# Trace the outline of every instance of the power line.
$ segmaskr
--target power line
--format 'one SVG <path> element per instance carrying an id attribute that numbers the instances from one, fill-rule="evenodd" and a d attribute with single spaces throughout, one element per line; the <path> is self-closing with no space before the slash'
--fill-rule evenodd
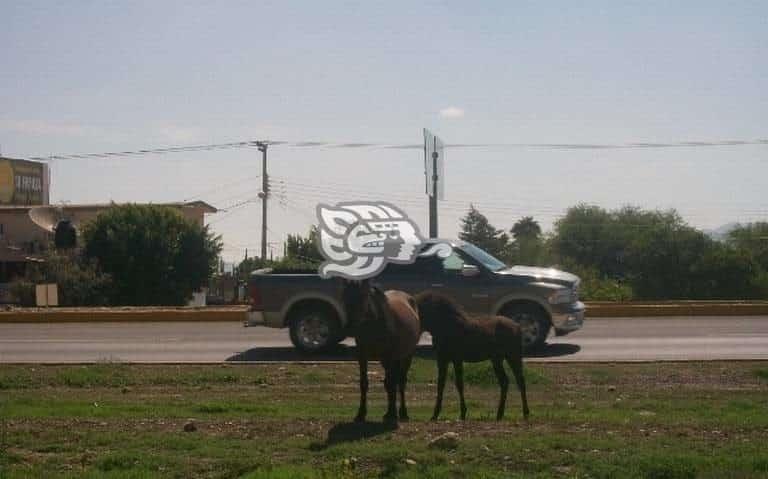
<path id="1" fill-rule="evenodd" d="M 423 149 L 423 144 L 409 143 L 396 144 L 390 143 L 364 142 L 348 143 L 328 141 L 285 141 L 263 140 L 245 140 L 236 142 L 212 144 L 152 148 L 124 151 L 72 154 L 56 154 L 45 156 L 30 156 L 22 159 L 38 161 L 103 159 L 177 153 L 250 148 L 258 148 L 259 144 L 300 148 L 357 149 Z M 598 143 L 532 143 L 528 142 L 512 143 L 476 143 L 446 144 L 444 148 L 455 149 L 533 149 L 556 150 L 582 150 L 694 148 L 757 145 L 768 145 L 768 139 L 759 138 L 748 140 L 716 140 L 694 141 L 656 142 Z"/>

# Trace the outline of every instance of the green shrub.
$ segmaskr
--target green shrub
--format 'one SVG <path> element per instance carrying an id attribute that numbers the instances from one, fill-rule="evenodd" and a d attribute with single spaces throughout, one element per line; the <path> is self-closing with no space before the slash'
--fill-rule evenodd
<path id="1" fill-rule="evenodd" d="M 108 305 L 110 292 L 113 283 L 111 277 L 98 271 L 95 261 L 86 259 L 75 251 L 57 251 L 49 248 L 43 255 L 41 263 L 32 263 L 28 266 L 25 276 L 14 281 L 11 286 L 11 292 L 20 304 L 26 306 L 32 306 L 36 305 L 35 290 L 35 285 L 43 283 L 55 283 L 58 287 L 58 301 L 60 306 L 97 306 Z"/>

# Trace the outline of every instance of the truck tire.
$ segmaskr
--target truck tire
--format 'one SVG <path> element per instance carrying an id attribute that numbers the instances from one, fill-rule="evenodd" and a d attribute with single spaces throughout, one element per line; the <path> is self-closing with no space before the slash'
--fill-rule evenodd
<path id="1" fill-rule="evenodd" d="M 527 352 L 533 351 L 543 346 L 549 333 L 551 324 L 545 312 L 542 311 L 540 307 L 534 304 L 529 304 L 521 303 L 519 304 L 511 304 L 502 309 L 501 315 L 508 317 L 520 325 L 522 334 L 523 344 L 523 350 Z"/>
<path id="2" fill-rule="evenodd" d="M 343 339 L 338 321 L 335 316 L 326 309 L 320 308 L 302 308 L 291 314 L 289 330 L 291 342 L 299 350 L 306 353 L 316 353 L 328 350 Z"/>

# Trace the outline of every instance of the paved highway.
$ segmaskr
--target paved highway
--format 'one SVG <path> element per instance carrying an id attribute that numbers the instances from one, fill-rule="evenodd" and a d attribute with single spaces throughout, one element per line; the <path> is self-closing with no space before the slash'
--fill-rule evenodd
<path id="1" fill-rule="evenodd" d="M 171 322 L 146 322 L 142 323 L 122 323 L 0 324 L 0 363 L 69 363 L 107 361 L 136 362 L 198 362 L 308 360 L 340 360 L 353 358 L 352 340 L 348 340 L 332 354 L 315 357 L 301 356 L 291 347 L 286 330 L 262 328 L 243 328 L 240 323 L 204 322 L 177 323 Z M 588 319 L 583 330 L 564 337 L 551 337 L 546 347 L 529 359 L 537 361 L 622 361 L 669 360 L 768 359 L 768 316 L 742 317 L 691 317 L 603 319 Z M 420 354 L 429 355 L 429 338 L 425 336 Z"/>

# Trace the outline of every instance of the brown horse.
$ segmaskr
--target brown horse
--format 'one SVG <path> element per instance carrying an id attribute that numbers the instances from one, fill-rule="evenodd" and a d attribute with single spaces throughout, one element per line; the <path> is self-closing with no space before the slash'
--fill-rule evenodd
<path id="1" fill-rule="evenodd" d="M 463 361 L 475 362 L 491 360 L 501 391 L 501 395 L 497 412 L 497 421 L 503 418 L 509 381 L 504 369 L 503 360 L 506 359 L 513 372 L 521 397 L 524 418 L 529 416 L 523 370 L 521 329 L 517 323 L 505 317 L 499 316 L 490 316 L 479 318 L 469 318 L 456 303 L 447 297 L 430 291 L 425 291 L 415 296 L 422 327 L 432 335 L 433 346 L 436 352 L 438 368 L 438 386 L 437 397 L 432 420 L 436 420 L 440 413 L 448 363 L 453 362 L 456 385 L 459 394 L 461 420 L 466 419 L 466 406 L 464 398 L 463 377 Z"/>
<path id="2" fill-rule="evenodd" d="M 413 298 L 404 292 L 393 290 L 385 292 L 378 288 L 371 286 L 368 279 L 361 282 L 345 281 L 342 297 L 347 318 L 355 338 L 360 375 L 360 405 L 355 421 L 365 421 L 367 410 L 368 373 L 368 360 L 380 360 L 385 372 L 384 384 L 387 394 L 388 408 L 383 420 L 387 422 L 396 422 L 398 418 L 396 411 L 396 397 L 398 388 L 400 393 L 400 403 L 399 416 L 400 420 L 409 420 L 405 400 L 405 390 L 408 371 L 421 334 L 419 319 Z"/>

